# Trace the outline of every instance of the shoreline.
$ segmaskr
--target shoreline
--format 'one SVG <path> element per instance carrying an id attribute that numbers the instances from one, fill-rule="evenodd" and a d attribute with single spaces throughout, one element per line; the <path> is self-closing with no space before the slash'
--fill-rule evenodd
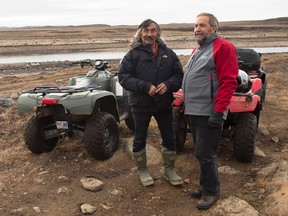
<path id="1" fill-rule="evenodd" d="M 24 62 L 25 63 L 0 64 L 0 79 L 2 77 L 1 76 L 14 75 L 23 74 L 40 73 L 44 72 L 45 73 L 53 72 L 65 69 L 74 68 L 79 68 L 80 70 L 80 61 L 71 61 L 65 60 L 67 61 L 57 61 L 33 62 L 28 63 Z M 121 58 L 117 59 L 105 59 L 108 63 L 110 66 L 109 71 L 113 72 L 117 72 L 118 70 L 118 66 L 121 59 Z M 284 53 L 266 53 L 262 54 L 262 58 L 261 56 L 262 62 L 267 56 L 275 58 L 274 57 L 274 55 L 277 59 L 277 56 L 282 55 L 287 55 L 288 51 Z M 178 56 L 183 66 L 186 64 L 190 56 L 191 55 L 182 55 Z"/>
<path id="2" fill-rule="evenodd" d="M 4 29 L 0 29 L 1 38 L 0 43 L 0 56 L 7 56 L 51 54 L 65 53 L 86 52 L 109 51 L 124 51 L 128 49 L 131 37 L 135 34 L 137 27 L 132 25 L 114 26 L 91 25 L 91 26 L 44 27 L 34 28 Z M 231 42 L 237 47 L 288 47 L 288 17 L 286 18 L 281 18 L 268 20 L 248 21 L 220 22 L 220 27 L 218 33 L 219 36 Z M 196 46 L 193 30 L 193 23 L 188 23 L 184 24 L 165 24 L 161 25 L 161 36 L 166 42 L 169 47 L 173 49 L 179 49 L 192 48 Z"/>
<path id="3" fill-rule="evenodd" d="M 131 38 L 135 33 L 137 26 L 71 26 L 67 27 L 58 27 L 9 29 L 0 29 L 1 38 L 0 43 L 0 57 L 34 55 L 63 54 L 67 53 L 69 54 L 87 52 L 127 52 L 129 48 L 129 43 Z M 220 23 L 219 36 L 233 43 L 236 48 L 278 47 L 288 47 L 288 19 L 278 19 L 255 21 L 244 21 L 226 22 Z M 177 49 L 191 49 L 197 46 L 193 34 L 193 23 L 187 24 L 169 24 L 161 25 L 162 34 L 161 35 L 166 42 L 167 46 L 174 50 Z M 51 61 L 20 63 L 8 63 L 0 64 L 0 74 L 26 73 L 39 72 L 47 72 L 76 66 L 83 59 L 75 61 Z M 118 65 L 121 58 L 113 59 L 109 58 L 102 58 L 107 60 L 110 65 Z M 180 59 L 185 64 L 187 56 L 179 55 Z M 94 59 L 92 53 L 90 59 Z"/>
<path id="4" fill-rule="evenodd" d="M 0 46 L 1 53 L 1 57 L 11 57 L 40 55 L 49 55 L 66 54 L 81 53 L 114 52 L 127 52 L 129 48 L 129 43 L 118 43 L 116 47 L 113 43 L 105 44 L 108 46 L 103 48 L 104 44 L 82 44 L 80 47 L 78 44 L 60 45 L 52 45 L 23 46 Z M 238 40 L 238 39 L 228 40 L 232 43 L 238 48 L 268 48 L 273 47 L 277 48 L 282 47 L 288 47 L 288 35 L 287 37 L 287 41 L 283 41 L 276 37 L 271 41 L 265 41 L 265 38 L 263 38 L 258 41 L 247 40 L 247 41 Z M 197 46 L 197 45 L 193 37 L 188 41 L 183 40 L 175 41 L 167 41 L 167 46 L 174 50 L 187 49 L 192 49 Z M 227 40 L 225 37 L 222 38 Z"/>

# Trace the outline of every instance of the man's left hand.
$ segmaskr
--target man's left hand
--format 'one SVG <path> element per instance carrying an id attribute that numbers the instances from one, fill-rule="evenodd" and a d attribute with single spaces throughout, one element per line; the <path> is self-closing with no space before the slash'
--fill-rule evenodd
<path id="1" fill-rule="evenodd" d="M 163 83 L 160 83 L 157 87 L 156 93 L 160 94 L 160 95 L 164 94 L 167 90 L 167 86 Z"/>
<path id="2" fill-rule="evenodd" d="M 217 127 L 222 127 L 223 123 L 223 113 L 219 112 L 214 110 L 210 116 L 208 122 L 208 126 L 210 129 L 219 128 Z"/>

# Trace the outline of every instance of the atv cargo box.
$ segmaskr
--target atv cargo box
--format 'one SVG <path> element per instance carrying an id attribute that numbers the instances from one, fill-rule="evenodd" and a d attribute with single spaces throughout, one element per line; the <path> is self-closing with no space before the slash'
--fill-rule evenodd
<path id="1" fill-rule="evenodd" d="M 247 72 L 253 70 L 253 71 L 257 71 L 260 69 L 261 59 L 261 54 L 252 49 L 243 49 L 239 48 L 237 49 L 238 57 L 239 69 L 243 70 Z"/>

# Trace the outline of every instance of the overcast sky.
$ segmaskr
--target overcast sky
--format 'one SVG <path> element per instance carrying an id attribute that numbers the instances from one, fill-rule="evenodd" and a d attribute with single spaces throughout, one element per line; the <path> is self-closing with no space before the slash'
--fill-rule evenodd
<path id="1" fill-rule="evenodd" d="M 98 24 L 121 25 L 137 25 L 147 18 L 153 19 L 160 24 L 177 23 L 193 23 L 197 14 L 201 12 L 209 12 L 214 14 L 220 22 L 224 21 L 259 20 L 282 17 L 288 17 L 288 0 L 204 0 L 200 1 L 186 0 L 145 0 L 141 1 L 129 0 L 6 0 L 2 0 L 0 10 L 0 26 L 14 27 L 29 26 L 58 25 L 75 25 Z"/>

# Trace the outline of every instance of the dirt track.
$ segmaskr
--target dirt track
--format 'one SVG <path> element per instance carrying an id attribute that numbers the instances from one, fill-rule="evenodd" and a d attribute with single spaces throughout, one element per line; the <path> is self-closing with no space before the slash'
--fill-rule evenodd
<path id="1" fill-rule="evenodd" d="M 139 182 L 133 162 L 123 149 L 124 141 L 122 141 L 120 148 L 111 159 L 104 161 L 97 161 L 91 158 L 86 151 L 81 139 L 73 138 L 72 140 L 66 139 L 57 146 L 51 153 L 36 155 L 30 154 L 23 141 L 22 128 L 30 115 L 19 115 L 15 104 L 8 108 L 0 108 L 0 146 L 0 204 L 0 214 L 5 216 L 12 215 L 56 215 L 67 216 L 81 215 L 80 204 L 87 203 L 97 207 L 95 215 L 216 215 L 213 209 L 203 212 L 196 210 L 196 201 L 186 195 L 185 191 L 198 185 L 199 170 L 194 155 L 194 150 L 190 139 L 186 142 L 185 150 L 178 155 L 176 165 L 178 172 L 185 180 L 185 184 L 180 187 L 174 187 L 168 184 L 161 176 L 162 169 L 161 164 L 151 165 L 149 167 L 156 183 L 154 187 L 144 188 Z M 288 53 L 283 54 L 262 54 L 262 65 L 267 73 L 268 81 L 267 94 L 264 109 L 261 115 L 260 123 L 268 129 L 269 135 L 258 134 L 257 141 L 257 147 L 265 153 L 268 157 L 260 157 L 256 156 L 252 163 L 244 164 L 237 161 L 233 156 L 232 143 L 222 140 L 218 155 L 219 161 L 219 167 L 228 166 L 240 172 L 236 174 L 220 173 L 221 191 L 221 200 L 234 196 L 246 201 L 262 215 L 272 215 L 285 212 L 285 201 L 287 201 L 288 189 L 276 184 L 274 180 L 277 176 L 277 169 L 260 176 L 259 171 L 263 168 L 286 163 L 288 156 L 288 143 L 287 126 L 288 110 L 287 97 L 288 93 L 287 86 Z M 0 65 L 0 94 L 10 95 L 25 89 L 42 85 L 65 85 L 69 77 L 82 73 L 86 73 L 89 68 L 82 69 L 76 64 L 59 62 L 61 63 L 48 63 L 37 65 L 26 64 L 6 66 L 8 65 Z M 93 176 L 105 183 L 102 190 L 98 192 L 85 191 L 79 181 L 86 176 Z M 149 135 L 148 144 L 160 150 L 159 133 L 154 122 L 152 120 Z M 122 122 L 120 128 L 121 137 L 128 141 L 134 136 Z M 191 32 L 179 32 L 170 30 L 170 37 L 180 38 L 191 37 Z M 11 46 L 9 50 L 19 50 L 24 49 L 23 45 Z M 30 53 L 39 52 L 38 48 L 27 46 Z M 112 62 L 112 70 L 117 71 L 117 61 Z M 276 38 L 267 41 L 267 47 L 273 41 L 281 42 Z M 121 28 L 109 33 L 116 35 L 121 32 Z M 187 61 L 187 57 L 180 57 L 183 64 Z M 179 48 L 181 43 L 175 42 L 174 47 Z M 51 50 L 58 50 L 57 46 L 52 46 Z M 280 142 L 272 141 L 276 136 Z M 56 35 L 54 41 L 60 43 Z M 34 37 L 28 41 L 37 41 Z M 254 46 L 253 39 L 249 45 Z M 121 46 L 128 45 L 125 41 Z M 192 42 L 188 41 L 189 48 Z M 128 34 L 133 34 L 132 29 Z M 71 50 L 68 45 L 66 50 Z M 277 197 L 277 193 L 282 194 Z M 39 207 L 40 213 L 37 213 Z"/>

